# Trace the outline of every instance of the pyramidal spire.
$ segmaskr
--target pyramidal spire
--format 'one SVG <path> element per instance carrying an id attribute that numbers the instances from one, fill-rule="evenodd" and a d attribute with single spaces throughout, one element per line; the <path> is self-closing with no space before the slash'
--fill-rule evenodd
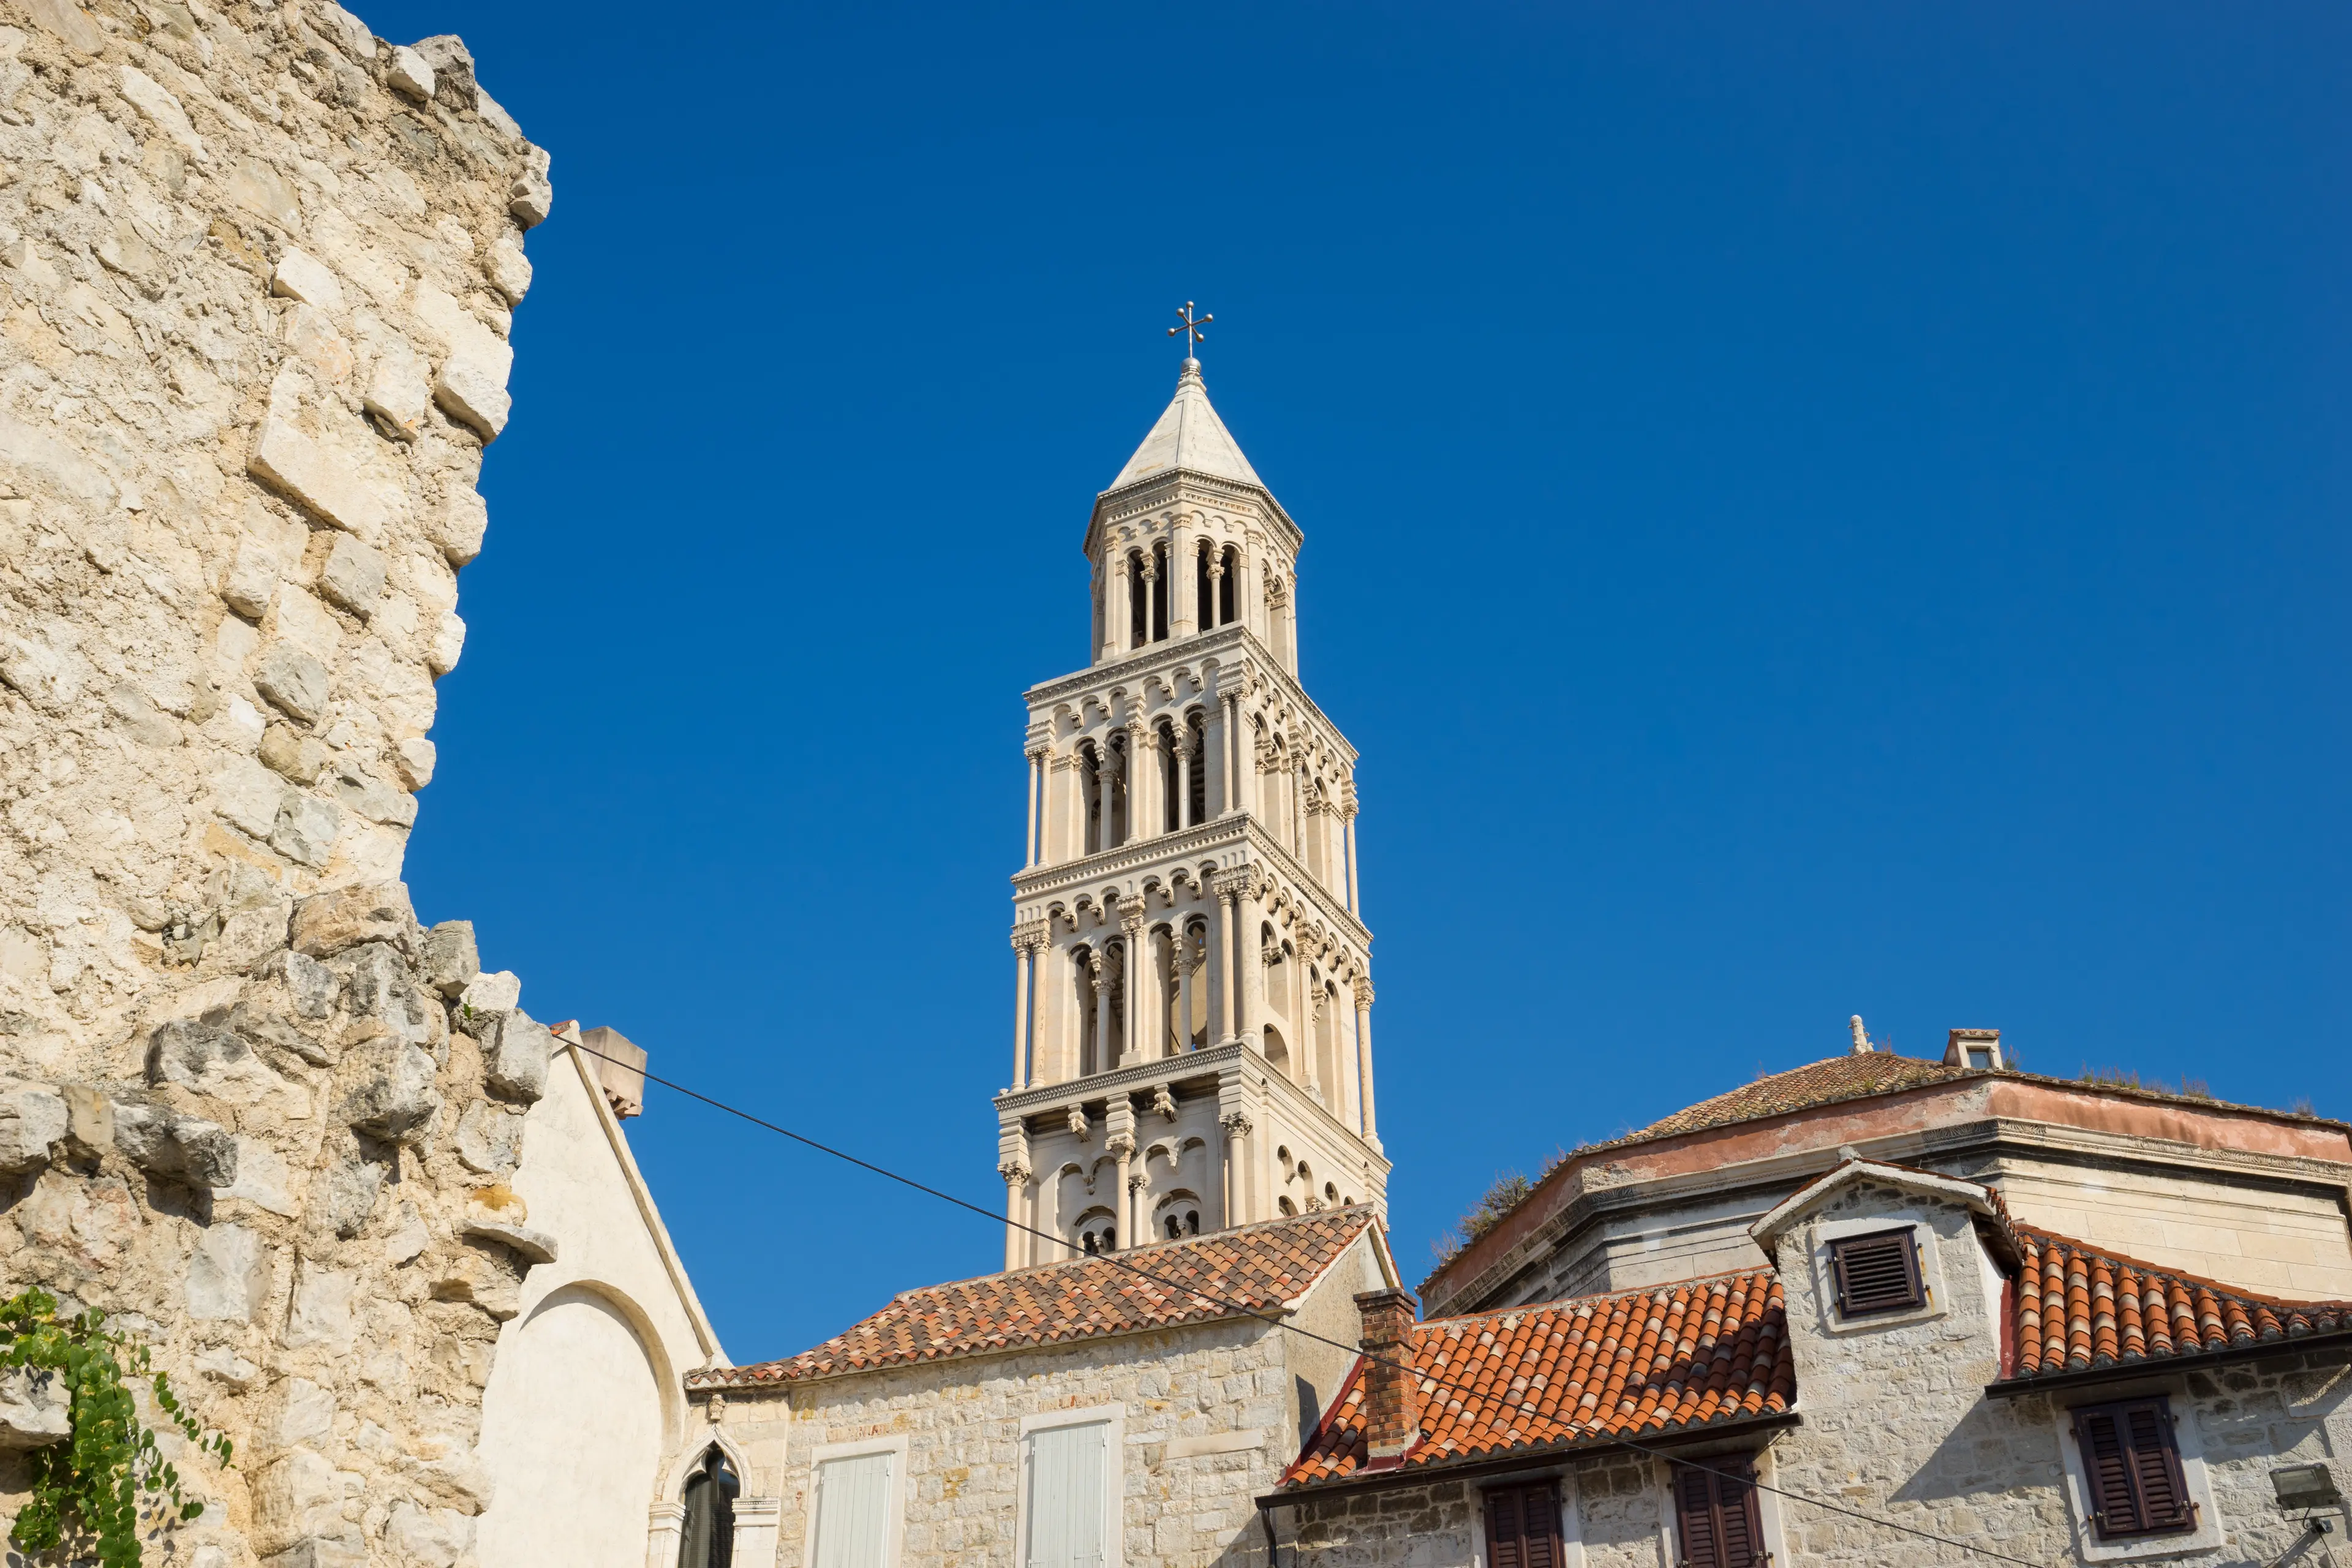
<path id="1" fill-rule="evenodd" d="M 1151 429 L 1108 489 L 1114 490 L 1163 472 L 1181 468 L 1265 489 L 1209 401 L 1197 357 L 1183 360 L 1176 393 Z"/>

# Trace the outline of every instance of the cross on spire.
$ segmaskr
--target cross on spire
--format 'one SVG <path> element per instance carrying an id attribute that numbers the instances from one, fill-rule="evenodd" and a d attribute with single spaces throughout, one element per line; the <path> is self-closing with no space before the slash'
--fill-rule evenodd
<path id="1" fill-rule="evenodd" d="M 1199 342 L 1205 341 L 1205 333 L 1202 329 L 1213 321 L 1213 316 L 1204 313 L 1195 317 L 1193 313 L 1194 302 L 1188 300 L 1175 312 L 1179 317 L 1181 325 L 1168 329 L 1168 336 L 1174 337 L 1181 333 L 1187 335 L 1187 359 L 1192 362 L 1197 358 L 1195 351 Z"/>

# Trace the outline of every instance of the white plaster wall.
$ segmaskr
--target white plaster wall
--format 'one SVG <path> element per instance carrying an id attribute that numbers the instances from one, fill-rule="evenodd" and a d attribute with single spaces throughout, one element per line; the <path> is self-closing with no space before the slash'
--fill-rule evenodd
<path id="1" fill-rule="evenodd" d="M 561 1563 L 566 1568 L 640 1568 L 645 1561 L 647 1510 L 663 1453 L 663 1391 L 655 1382 L 650 1357 L 635 1327 L 614 1304 L 583 1287 L 569 1286 L 552 1294 L 511 1325 L 503 1338 L 486 1398 L 482 1449 L 493 1470 L 497 1491 L 479 1525 L 478 1555 L 484 1568 Z"/>
<path id="2" fill-rule="evenodd" d="M 509 1183 L 528 1208 L 527 1224 L 557 1238 L 558 1257 L 532 1270 L 523 1288 L 520 1313 L 501 1332 L 488 1392 L 481 1454 L 499 1488 L 483 1526 L 482 1568 L 520 1568 L 540 1563 L 640 1565 L 645 1561 L 647 1511 L 663 1487 L 667 1461 L 685 1436 L 684 1373 L 723 1358 L 585 1058 L 559 1045 L 545 1094 L 526 1119 L 521 1160 Z"/>

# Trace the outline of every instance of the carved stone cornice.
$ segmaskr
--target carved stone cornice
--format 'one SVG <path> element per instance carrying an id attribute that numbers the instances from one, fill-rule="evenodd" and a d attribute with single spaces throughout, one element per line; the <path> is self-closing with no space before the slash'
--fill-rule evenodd
<path id="1" fill-rule="evenodd" d="M 1234 1044 L 1127 1064 L 1110 1070 L 1048 1085 L 1003 1091 L 994 1100 L 1001 1119 L 1050 1112 L 1066 1106 L 1081 1114 L 1084 1102 L 1211 1075 L 1243 1066 L 1243 1047 Z"/>
<path id="2" fill-rule="evenodd" d="M 1011 945 L 1017 951 L 1034 952 L 1042 949 L 1051 942 L 1050 923 L 1044 919 L 1016 922 L 1010 934 Z"/>
<path id="3" fill-rule="evenodd" d="M 1178 668 L 1230 653 L 1239 657 L 1219 667 L 1215 677 L 1222 694 L 1237 680 L 1245 695 L 1255 695 L 1271 686 L 1280 692 L 1283 700 L 1314 720 L 1324 743 L 1353 765 L 1359 755 L 1344 735 L 1269 649 L 1242 620 L 1190 637 L 1167 639 L 1032 687 L 1024 695 L 1031 710 L 1089 695 L 1164 668 Z"/>

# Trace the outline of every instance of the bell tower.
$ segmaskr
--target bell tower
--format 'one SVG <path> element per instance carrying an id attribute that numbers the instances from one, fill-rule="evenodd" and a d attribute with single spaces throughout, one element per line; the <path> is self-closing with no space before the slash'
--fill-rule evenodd
<path id="1" fill-rule="evenodd" d="M 996 1097 L 1010 1268 L 1354 1203 L 1383 1206 L 1388 1167 L 1376 1130 L 1370 1033 L 1370 933 L 1360 919 L 1355 858 L 1355 752 L 1298 681 L 1297 563 L 1304 535 L 1250 465 L 1210 402 L 1197 358 L 1185 358 L 1172 399 L 1091 510 L 1082 546 L 1091 564 L 1091 665 L 1028 690 L 1029 808 L 1023 868 L 1013 878 L 1016 1013 L 1012 1084 Z"/>

